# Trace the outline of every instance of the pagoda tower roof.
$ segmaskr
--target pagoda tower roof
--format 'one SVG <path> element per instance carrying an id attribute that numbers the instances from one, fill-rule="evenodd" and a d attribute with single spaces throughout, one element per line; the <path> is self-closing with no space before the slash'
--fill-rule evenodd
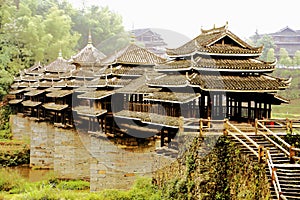
<path id="1" fill-rule="evenodd" d="M 60 51 L 58 58 L 49 64 L 50 65 L 45 66 L 45 71 L 47 72 L 60 73 L 65 72 L 69 72 L 75 70 L 75 65 L 71 64 L 65 59 L 62 56 Z"/>
<path id="2" fill-rule="evenodd" d="M 89 32 L 89 35 L 88 44 L 75 55 L 73 56 L 72 57 L 70 61 L 71 62 L 75 64 L 84 65 L 92 65 L 96 63 L 100 63 L 102 59 L 106 58 L 106 55 L 93 46 L 92 41 L 91 35 Z"/>
<path id="3" fill-rule="evenodd" d="M 165 59 L 158 56 L 144 48 L 140 47 L 135 44 L 132 43 L 103 60 L 104 65 L 105 64 L 119 64 L 140 65 L 156 65 L 154 64 L 165 62 Z"/>
<path id="4" fill-rule="evenodd" d="M 235 56 L 259 56 L 262 52 L 262 47 L 253 47 L 228 30 L 228 25 L 216 28 L 217 27 L 207 30 L 201 29 L 202 33 L 190 41 L 183 45 L 177 48 L 171 49 L 167 49 L 167 54 L 171 57 L 179 57 L 190 56 L 195 54 L 208 55 L 212 55 Z"/>

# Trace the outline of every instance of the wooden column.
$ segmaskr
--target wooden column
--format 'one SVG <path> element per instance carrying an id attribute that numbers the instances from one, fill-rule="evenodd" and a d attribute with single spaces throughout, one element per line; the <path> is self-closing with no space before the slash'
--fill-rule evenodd
<path id="1" fill-rule="evenodd" d="M 259 102 L 259 114 L 258 119 L 262 119 L 262 102 Z"/>
<path id="2" fill-rule="evenodd" d="M 267 104 L 269 105 L 268 108 L 268 116 L 267 116 L 269 120 L 271 117 L 271 103 Z"/>
<path id="3" fill-rule="evenodd" d="M 210 94 L 208 94 L 207 98 L 208 96 L 207 101 L 208 101 L 207 104 L 207 114 L 206 118 L 211 117 L 212 104 Z"/>
<path id="4" fill-rule="evenodd" d="M 238 102 L 238 117 L 241 118 L 242 114 L 241 116 L 242 112 L 242 102 L 240 99 Z"/>
<path id="5" fill-rule="evenodd" d="M 257 102 L 255 101 L 254 114 L 254 118 L 258 118 L 258 113 Z"/>
<path id="6" fill-rule="evenodd" d="M 251 118 L 251 100 L 248 100 L 248 120 L 252 119 Z"/>
<path id="7" fill-rule="evenodd" d="M 268 103 L 264 102 L 264 110 L 263 114 L 264 112 L 263 116 L 264 118 L 268 118 L 267 113 L 267 104 Z"/>
<path id="8" fill-rule="evenodd" d="M 205 114 L 205 97 L 204 93 L 202 93 L 200 99 L 200 105 L 199 103 L 200 107 L 200 110 L 199 108 L 200 112 L 200 118 L 206 117 L 205 116 L 204 112 Z"/>
<path id="9" fill-rule="evenodd" d="M 229 118 L 230 117 L 229 114 L 229 98 L 226 94 L 226 111 L 225 118 Z"/>

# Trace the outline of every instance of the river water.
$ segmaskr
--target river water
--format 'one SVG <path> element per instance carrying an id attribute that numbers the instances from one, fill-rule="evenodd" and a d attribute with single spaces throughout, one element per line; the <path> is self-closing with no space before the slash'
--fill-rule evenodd
<path id="1" fill-rule="evenodd" d="M 19 174 L 25 179 L 30 182 L 35 182 L 45 180 L 53 176 L 54 174 L 53 170 L 41 169 L 33 169 L 27 166 L 20 166 L 16 167 L 12 167 L 4 168 L 9 172 L 15 172 Z"/>

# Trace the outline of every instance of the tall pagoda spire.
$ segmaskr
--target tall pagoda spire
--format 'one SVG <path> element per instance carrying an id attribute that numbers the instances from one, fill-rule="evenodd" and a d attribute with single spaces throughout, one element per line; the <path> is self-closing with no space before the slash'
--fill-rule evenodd
<path id="1" fill-rule="evenodd" d="M 62 55 L 62 50 L 60 49 L 59 51 L 58 58 L 63 58 Z"/>
<path id="2" fill-rule="evenodd" d="M 88 42 L 89 45 L 92 45 L 92 39 L 91 30 L 89 29 Z"/>

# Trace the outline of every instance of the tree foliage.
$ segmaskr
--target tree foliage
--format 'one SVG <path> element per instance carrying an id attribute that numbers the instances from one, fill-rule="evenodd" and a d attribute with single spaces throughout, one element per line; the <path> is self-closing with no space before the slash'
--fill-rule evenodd
<path id="1" fill-rule="evenodd" d="M 267 35 L 263 35 L 263 37 L 262 37 L 255 42 L 254 45 L 257 46 L 263 46 L 263 50 L 262 54 L 260 58 L 262 60 L 267 60 L 267 56 L 269 49 L 273 48 L 273 49 L 275 48 L 275 44 L 274 41 L 271 36 Z"/>
<path id="2" fill-rule="evenodd" d="M 289 56 L 287 50 L 285 48 L 281 48 L 279 54 L 279 64 L 286 66 L 290 66 L 293 65 L 293 61 L 292 60 Z"/>
<path id="3" fill-rule="evenodd" d="M 273 48 L 270 48 L 267 53 L 266 61 L 269 62 L 275 61 L 275 57 L 274 50 Z"/>
<path id="4" fill-rule="evenodd" d="M 124 31 L 122 24 L 122 18 L 117 14 L 110 11 L 108 7 L 101 8 L 96 6 L 91 7 L 84 10 L 79 10 L 74 8 L 65 0 L 0 0 L 0 99 L 5 94 L 13 81 L 13 77 L 18 75 L 19 71 L 30 66 L 39 61 L 45 65 L 57 58 L 59 51 L 62 50 L 64 57 L 68 58 L 73 55 L 80 47 L 81 49 L 86 43 L 89 28 L 94 36 L 94 45 L 106 39 Z"/>
<path id="5" fill-rule="evenodd" d="M 298 66 L 300 65 L 300 50 L 297 50 L 295 53 L 294 57 L 293 58 L 293 65 Z"/>
<path id="6" fill-rule="evenodd" d="M 108 7 L 91 6 L 91 7 L 84 10 L 77 10 L 72 16 L 73 21 L 74 23 L 73 30 L 78 32 L 82 35 L 78 43 L 78 48 L 81 48 L 86 45 L 89 31 L 90 31 L 93 37 L 93 42 L 95 46 L 106 40 L 119 34 L 124 33 L 124 28 L 122 25 L 122 20 L 121 16 L 114 12 L 110 11 Z"/>

